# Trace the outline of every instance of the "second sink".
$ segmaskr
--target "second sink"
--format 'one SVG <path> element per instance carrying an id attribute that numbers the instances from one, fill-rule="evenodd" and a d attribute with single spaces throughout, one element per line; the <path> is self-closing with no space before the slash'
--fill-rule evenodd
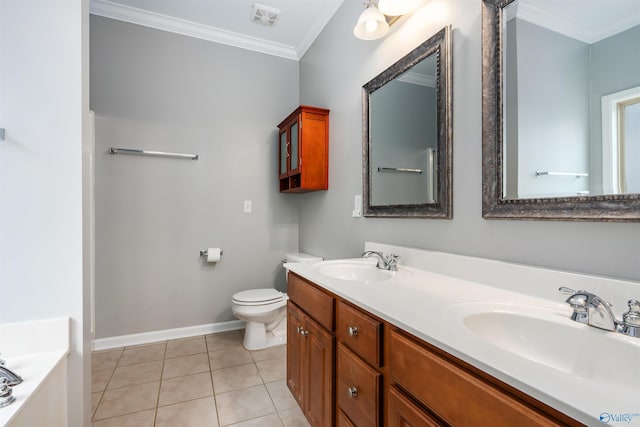
<path id="1" fill-rule="evenodd" d="M 474 303 L 460 305 L 452 311 L 464 328 L 485 343 L 494 346 L 528 360 L 581 378 L 605 382 L 613 382 L 635 387 L 640 381 L 640 371 L 636 369 L 640 347 L 632 338 L 594 328 L 571 321 L 566 313 L 522 304 L 487 304 Z"/>

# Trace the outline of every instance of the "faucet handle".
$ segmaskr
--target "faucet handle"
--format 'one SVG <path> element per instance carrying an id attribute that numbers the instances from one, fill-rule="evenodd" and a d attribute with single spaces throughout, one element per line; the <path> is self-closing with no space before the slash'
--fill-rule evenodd
<path id="1" fill-rule="evenodd" d="M 640 301 L 633 299 L 628 301 L 629 312 L 624 313 L 623 318 L 624 324 L 629 326 L 640 327 Z"/>
<path id="2" fill-rule="evenodd" d="M 386 257 L 387 263 L 387 269 L 391 271 L 397 271 L 398 269 L 397 264 L 397 260 L 402 257 L 399 256 L 401 255 L 394 254 L 390 254 Z"/>
<path id="3" fill-rule="evenodd" d="M 619 332 L 632 337 L 640 338 L 640 301 L 631 298 L 628 302 L 629 311 L 623 314 L 623 321 L 620 327 Z"/>
<path id="4" fill-rule="evenodd" d="M 558 291 L 563 294 L 570 295 L 575 294 L 582 291 L 577 291 L 573 289 L 563 286 L 559 288 L 558 287 Z"/>

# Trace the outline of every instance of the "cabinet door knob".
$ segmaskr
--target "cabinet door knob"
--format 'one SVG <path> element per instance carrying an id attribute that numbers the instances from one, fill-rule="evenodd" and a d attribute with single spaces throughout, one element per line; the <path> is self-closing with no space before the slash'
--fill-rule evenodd
<path id="1" fill-rule="evenodd" d="M 356 326 L 349 326 L 347 330 L 348 330 L 349 337 L 350 336 L 357 336 L 358 334 L 358 327 Z"/>
<path id="2" fill-rule="evenodd" d="M 347 394 L 350 399 L 353 399 L 357 397 L 358 395 L 358 391 L 357 387 L 353 386 L 354 387 L 348 387 L 347 390 Z"/>
<path id="3" fill-rule="evenodd" d="M 306 338 L 308 336 L 309 332 L 308 330 L 303 330 L 305 329 L 301 330 L 301 332 L 300 332 L 302 336 Z"/>
<path id="4" fill-rule="evenodd" d="M 300 334 L 303 330 L 302 326 L 299 325 L 298 327 L 297 325 L 296 332 Z"/>

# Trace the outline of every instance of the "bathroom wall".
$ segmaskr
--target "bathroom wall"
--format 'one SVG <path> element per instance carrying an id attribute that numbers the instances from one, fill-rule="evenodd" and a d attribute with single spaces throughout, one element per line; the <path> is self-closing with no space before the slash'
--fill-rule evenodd
<path id="1" fill-rule="evenodd" d="M 279 194 L 277 178 L 277 124 L 298 105 L 298 62 L 103 18 L 91 16 L 91 107 L 96 113 L 96 338 L 231 321 L 231 296 L 244 289 L 285 285 L 281 261 L 287 251 L 298 251 L 298 197 Z M 106 154 L 110 146 L 198 154 L 199 161 Z M 204 263 L 198 252 L 210 246 L 224 248 L 222 260 L 216 264 Z M 253 213 L 243 213 L 243 200 L 253 201 Z"/>
<path id="2" fill-rule="evenodd" d="M 434 171 L 426 167 L 428 160 L 428 148 L 435 148 L 437 140 L 436 113 L 436 90 L 432 87 L 394 80 L 372 94 L 371 109 L 371 125 L 372 153 L 370 160 L 372 169 L 371 177 L 373 192 L 370 200 L 373 205 L 396 204 L 427 203 L 434 195 L 426 191 Z M 418 174 L 414 173 L 382 172 L 377 170 L 381 168 L 409 168 L 424 169 L 423 173 Z"/>
<path id="3" fill-rule="evenodd" d="M 90 351 L 88 289 L 83 262 L 83 222 L 87 219 L 83 207 L 83 167 L 86 163 L 89 138 L 88 101 L 88 0 L 35 0 L 27 2 L 0 0 L 0 55 L 2 66 L 0 73 L 0 127 L 6 128 L 6 139 L 0 142 L 0 324 L 67 317 L 71 319 L 70 340 L 67 375 L 67 426 L 80 427 L 89 425 Z"/>
<path id="4" fill-rule="evenodd" d="M 360 41 L 353 36 L 352 29 L 362 9 L 360 2 L 345 2 L 302 60 L 300 75 L 300 99 L 302 103 L 331 108 L 330 173 L 329 191 L 301 195 L 300 224 L 300 249 L 330 258 L 359 256 L 367 240 L 490 258 L 560 269 L 636 280 L 640 280 L 640 260 L 637 249 L 640 238 L 640 224 L 583 222 L 486 220 L 482 218 L 481 157 L 481 0 L 432 0 L 419 11 L 395 24 L 386 38 L 376 41 Z M 453 185 L 454 203 L 452 220 L 362 218 L 351 217 L 354 195 L 362 193 L 362 169 L 361 86 L 447 24 L 451 24 L 453 31 Z"/>
<path id="5" fill-rule="evenodd" d="M 589 172 L 589 45 L 585 43 L 520 19 L 515 19 L 517 27 L 517 49 L 521 54 L 517 56 L 518 116 L 517 120 L 518 140 L 518 198 L 575 196 L 580 191 L 589 190 L 589 178 L 561 177 L 536 177 L 535 171 L 576 172 Z M 511 109 L 511 104 L 507 104 L 507 109 Z"/>

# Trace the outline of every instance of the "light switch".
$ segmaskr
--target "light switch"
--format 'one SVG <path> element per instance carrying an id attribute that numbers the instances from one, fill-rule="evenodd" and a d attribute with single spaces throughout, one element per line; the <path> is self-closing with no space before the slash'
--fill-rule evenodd
<path id="1" fill-rule="evenodd" d="M 354 198 L 354 209 L 352 212 L 352 216 L 355 217 L 361 217 L 362 215 L 362 196 L 360 195 L 355 195 Z"/>
<path id="2" fill-rule="evenodd" d="M 244 203 L 244 212 L 247 213 L 251 213 L 252 211 L 252 201 L 250 200 L 245 200 Z"/>

